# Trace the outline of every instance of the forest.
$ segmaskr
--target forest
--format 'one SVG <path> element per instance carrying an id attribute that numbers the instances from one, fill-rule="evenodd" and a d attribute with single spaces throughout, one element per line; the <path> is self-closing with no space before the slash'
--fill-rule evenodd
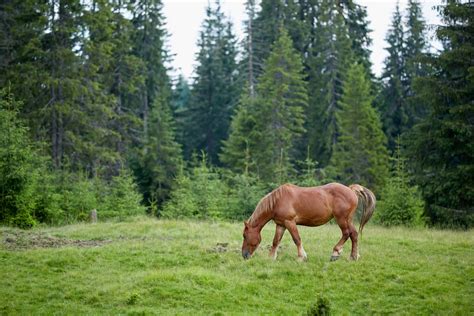
<path id="1" fill-rule="evenodd" d="M 375 191 L 378 201 L 375 219 L 381 225 L 427 226 L 468 229 L 474 225 L 474 5 L 466 1 L 447 0 L 436 5 L 442 24 L 434 26 L 441 49 L 432 51 L 419 0 L 409 0 L 406 10 L 394 9 L 386 37 L 387 56 L 380 77 L 371 72 L 371 31 L 366 8 L 351 0 L 246 0 L 245 39 L 238 41 L 233 25 L 224 13 L 218 0 L 209 4 L 200 30 L 189 30 L 199 33 L 194 78 L 172 77 L 170 66 L 173 57 L 167 45 L 168 34 L 162 0 L 5 0 L 0 7 L 0 224 L 25 228 L 41 224 L 54 226 L 87 221 L 91 211 L 96 209 L 99 219 L 122 219 L 131 215 L 146 214 L 162 218 L 180 218 L 242 220 L 250 216 L 260 198 L 278 186 L 288 182 L 303 186 L 314 186 L 332 182 L 347 184 L 358 183 Z"/>

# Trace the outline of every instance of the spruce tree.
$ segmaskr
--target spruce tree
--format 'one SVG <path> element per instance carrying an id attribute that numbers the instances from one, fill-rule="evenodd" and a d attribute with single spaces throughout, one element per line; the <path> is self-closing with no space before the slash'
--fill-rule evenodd
<path id="1" fill-rule="evenodd" d="M 108 176 L 113 173 L 114 166 L 122 159 L 110 139 L 114 139 L 115 133 L 110 127 L 110 122 L 114 118 L 113 111 L 115 100 L 114 96 L 109 92 L 108 87 L 110 80 L 110 76 L 113 71 L 113 60 L 112 49 L 114 45 L 112 36 L 113 28 L 112 20 L 113 14 L 111 4 L 105 0 L 93 0 L 91 5 L 83 10 L 83 28 L 81 36 L 81 54 L 83 58 L 82 66 L 80 70 L 81 78 L 84 87 L 79 98 L 79 106 L 84 113 L 90 113 L 87 117 L 87 124 L 80 131 L 84 144 L 81 149 L 77 151 L 76 159 L 81 162 L 82 167 L 92 176 Z"/>
<path id="2" fill-rule="evenodd" d="M 372 106 L 373 98 L 370 91 L 370 84 L 366 77 L 366 72 L 362 65 L 356 63 L 350 67 L 344 85 L 343 94 L 339 103 L 340 108 L 336 114 L 339 134 L 331 161 L 331 165 L 334 169 L 338 180 L 346 184 L 357 183 L 370 187 L 376 192 L 381 190 L 388 175 L 388 154 L 385 145 L 386 139 L 381 128 L 380 120 L 376 111 Z"/>
<path id="3" fill-rule="evenodd" d="M 136 101 L 140 94 L 140 89 L 145 85 L 145 62 L 138 56 L 134 50 L 135 45 L 133 36 L 135 31 L 131 20 L 126 17 L 130 14 L 129 9 L 134 7 L 132 5 L 133 0 L 120 0 L 122 1 L 112 2 L 112 16 L 110 22 L 113 25 L 111 37 L 111 53 L 112 57 L 111 70 L 108 74 L 108 92 L 114 97 L 114 101 L 112 109 L 112 117 L 108 127 L 114 131 L 110 138 L 111 144 L 120 155 L 122 157 L 126 157 L 129 153 L 129 148 L 139 146 L 143 129 L 143 122 L 140 118 L 140 112 L 143 111 L 143 105 Z M 121 164 L 117 164 L 115 168 L 115 173 L 119 172 L 121 168 Z"/>
<path id="4" fill-rule="evenodd" d="M 407 128 L 411 128 L 414 124 L 427 115 L 427 107 L 422 99 L 416 97 L 413 87 L 413 83 L 416 78 L 428 75 L 429 71 L 427 65 L 423 61 L 424 55 L 427 51 L 426 25 L 422 13 L 421 7 L 419 1 L 413 0 L 409 0 L 407 10 L 407 14 L 405 20 L 405 28 L 406 32 L 404 53 L 405 63 L 405 80 L 404 82 L 407 105 L 407 109 L 408 119 Z"/>
<path id="5" fill-rule="evenodd" d="M 169 61 L 169 57 L 164 45 L 167 35 L 164 25 L 164 18 L 162 14 L 162 0 L 142 0 L 134 3 L 134 15 L 131 21 L 134 27 L 132 35 L 133 54 L 138 58 L 143 65 L 140 69 L 142 79 L 137 92 L 133 94 L 134 98 L 130 101 L 138 111 L 138 115 L 141 120 L 142 130 L 137 150 L 133 154 L 136 161 L 132 164 L 141 191 L 144 196 L 144 202 L 149 203 L 154 202 L 160 204 L 167 196 L 181 160 L 181 150 L 175 139 L 174 123 L 170 108 L 172 97 L 171 85 L 166 66 Z"/>
<path id="6" fill-rule="evenodd" d="M 351 48 L 352 44 L 342 10 L 334 1 L 321 1 L 314 24 L 314 36 L 312 40 L 310 53 L 306 62 L 308 69 L 308 88 L 310 100 L 307 112 L 307 144 L 310 148 L 311 157 L 316 160 L 324 167 L 328 164 L 332 154 L 332 150 L 337 138 L 337 125 L 335 115 L 342 92 L 342 83 L 345 79 L 345 75 L 354 56 Z M 303 146 L 305 151 L 307 146 Z"/>
<path id="7" fill-rule="evenodd" d="M 182 74 L 180 74 L 172 92 L 171 107 L 174 119 L 176 123 L 176 140 L 181 144 L 185 144 L 185 135 L 186 113 L 190 105 L 191 92 L 191 88 L 186 79 Z"/>
<path id="8" fill-rule="evenodd" d="M 218 155 L 222 140 L 227 138 L 231 115 L 234 109 L 239 93 L 239 89 L 237 77 L 238 73 L 236 59 L 237 54 L 235 37 L 232 31 L 232 26 L 221 11 L 219 0 L 213 8 L 208 6 L 206 16 L 198 42 L 199 50 L 197 61 L 196 76 L 193 83 L 190 104 L 186 111 L 185 138 L 185 155 L 188 159 L 195 150 L 205 150 L 209 155 L 210 163 L 218 163 Z"/>
<path id="9" fill-rule="evenodd" d="M 181 148 L 175 139 L 173 118 L 170 110 L 168 104 L 156 99 L 149 116 L 149 124 L 147 136 L 143 142 L 133 167 L 139 188 L 143 195 L 145 203 L 150 204 L 153 202 L 160 204 L 167 198 L 181 163 Z"/>
<path id="10" fill-rule="evenodd" d="M 381 78 L 383 82 L 381 107 L 382 119 L 384 130 L 388 138 L 388 147 L 393 150 L 395 147 L 395 141 L 398 136 L 404 132 L 407 126 L 408 120 L 405 83 L 405 73 L 406 61 L 404 55 L 404 30 L 402 22 L 402 17 L 397 3 L 392 19 L 392 23 L 386 37 L 386 40 L 389 46 L 387 47 L 388 55 L 384 62 L 384 69 Z"/>
<path id="11" fill-rule="evenodd" d="M 473 139 L 474 131 L 474 88 L 473 63 L 474 49 L 474 6 L 469 3 L 462 4 L 456 1 L 448 1 L 446 5 L 439 7 L 444 24 L 437 28 L 437 37 L 445 46 L 440 55 L 428 59 L 435 72 L 415 82 L 416 92 L 429 104 L 430 114 L 410 131 L 409 156 L 416 183 L 420 186 L 426 205 L 425 213 L 433 225 L 472 227 L 474 223 L 474 177 L 474 143 Z"/>
<path id="12" fill-rule="evenodd" d="M 166 30 L 164 28 L 164 18 L 162 15 L 162 0 L 139 0 L 134 3 L 134 8 L 132 22 L 134 29 L 132 35 L 133 49 L 134 55 L 138 57 L 144 65 L 142 76 L 144 77 L 143 86 L 139 88 L 138 99 L 140 116 L 143 121 L 143 133 L 145 138 L 147 134 L 148 124 L 148 115 L 156 99 L 160 99 L 164 102 L 169 102 L 171 95 L 171 88 L 170 81 L 167 74 L 166 63 L 168 63 L 170 58 L 164 46 L 167 36 Z"/>
<path id="13" fill-rule="evenodd" d="M 392 159 L 393 163 L 391 175 L 388 180 L 381 193 L 382 198 L 378 205 L 378 210 L 376 214 L 377 221 L 386 226 L 399 225 L 414 226 L 423 225 L 422 213 L 424 204 L 419 191 L 417 187 L 411 185 L 407 169 L 406 158 L 402 156 L 400 141 L 398 137 L 397 142 L 396 150 Z"/>
<path id="14" fill-rule="evenodd" d="M 243 97 L 237 113 L 234 117 L 231 134 L 225 145 L 222 160 L 236 170 L 245 167 L 246 153 L 250 152 L 251 161 L 250 170 L 266 182 L 274 182 L 283 181 L 293 169 L 292 162 L 295 155 L 295 143 L 304 131 L 304 110 L 307 105 L 307 95 L 306 84 L 302 73 L 303 67 L 301 59 L 296 51 L 286 30 L 281 29 L 281 35 L 272 47 L 270 55 L 265 63 L 264 72 L 261 76 L 257 88 L 257 98 Z"/>

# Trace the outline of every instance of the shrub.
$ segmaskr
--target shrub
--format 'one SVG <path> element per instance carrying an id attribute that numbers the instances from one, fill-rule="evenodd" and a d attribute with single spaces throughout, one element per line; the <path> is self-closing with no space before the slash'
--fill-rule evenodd
<path id="1" fill-rule="evenodd" d="M 26 228 L 33 226 L 35 222 L 31 213 L 34 209 L 35 205 L 33 190 L 35 178 L 34 173 L 35 159 L 36 155 L 28 137 L 28 131 L 21 120 L 18 117 L 18 110 L 21 104 L 13 99 L 12 95 L 0 89 L 0 222 L 16 225 Z"/>
<path id="2" fill-rule="evenodd" d="M 227 217 L 226 211 L 229 207 L 227 199 L 229 190 L 225 182 L 221 178 L 218 172 L 207 166 L 206 156 L 203 154 L 200 164 L 192 169 L 189 176 L 185 173 L 184 168 L 181 168 L 176 180 L 175 186 L 171 193 L 170 199 L 164 203 L 163 209 L 160 215 L 166 218 L 197 218 L 202 219 L 207 218 L 211 218 L 215 219 Z"/>

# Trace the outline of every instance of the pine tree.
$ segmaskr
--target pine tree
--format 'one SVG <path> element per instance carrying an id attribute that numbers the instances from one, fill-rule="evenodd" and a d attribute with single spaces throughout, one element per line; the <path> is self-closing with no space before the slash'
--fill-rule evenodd
<path id="1" fill-rule="evenodd" d="M 394 150 L 396 138 L 406 130 L 408 119 L 406 99 L 405 73 L 406 61 L 404 55 L 404 29 L 398 3 L 393 14 L 391 27 L 387 33 L 386 40 L 389 45 L 387 49 L 388 55 L 384 63 L 385 64 L 381 79 L 383 83 L 381 111 L 384 130 L 388 138 L 388 148 Z"/>
<path id="2" fill-rule="evenodd" d="M 255 0 L 247 0 L 245 4 L 247 19 L 243 22 L 244 26 L 245 38 L 242 44 L 242 59 L 239 65 L 239 69 L 242 74 L 240 80 L 244 82 L 243 86 L 247 89 L 250 96 L 255 97 L 255 88 L 261 64 L 257 60 L 255 54 L 256 45 L 255 38 L 258 31 L 255 28 L 255 21 L 257 13 L 256 8 Z"/>
<path id="3" fill-rule="evenodd" d="M 378 115 L 372 106 L 373 98 L 370 93 L 370 85 L 366 77 L 366 72 L 361 64 L 353 64 L 349 69 L 344 86 L 343 94 L 339 104 L 340 108 L 336 115 L 338 126 L 339 136 L 334 148 L 334 153 L 331 159 L 331 166 L 335 169 L 338 180 L 344 183 L 358 183 L 373 188 L 376 192 L 381 190 L 388 175 L 388 154 L 385 145 L 386 139 L 383 133 Z"/>
<path id="4" fill-rule="evenodd" d="M 113 49 L 114 45 L 112 35 L 114 26 L 111 22 L 113 18 L 112 6 L 105 0 L 94 0 L 89 7 L 83 9 L 83 28 L 81 36 L 81 56 L 83 56 L 82 66 L 80 70 L 81 80 L 84 88 L 80 91 L 79 104 L 81 111 L 88 114 L 83 128 L 79 131 L 83 140 L 83 146 L 76 151 L 75 160 L 92 176 L 109 176 L 122 157 L 117 153 L 114 144 L 111 140 L 116 137 L 115 131 L 110 128 L 110 123 L 114 119 L 113 110 L 116 98 L 107 90 L 110 82 L 110 75 L 113 71 Z"/>
<path id="5" fill-rule="evenodd" d="M 250 170 L 255 173 L 256 170 L 256 163 L 254 159 L 254 150 L 258 150 L 258 136 L 256 111 L 258 110 L 259 102 L 254 96 L 251 96 L 250 92 L 245 91 L 241 96 L 230 126 L 230 134 L 228 139 L 223 141 L 223 151 L 220 156 L 220 160 L 234 171 L 238 173 L 246 173 Z"/>
<path id="6" fill-rule="evenodd" d="M 169 102 L 171 95 L 171 88 L 170 81 L 167 74 L 166 64 L 170 59 L 164 47 L 167 34 L 164 28 L 164 18 L 162 15 L 162 4 L 161 0 L 142 0 L 134 2 L 134 15 L 131 21 L 135 30 L 132 35 L 133 47 L 134 55 L 138 57 L 145 66 L 142 68 L 144 80 L 143 85 L 139 90 L 140 116 L 143 121 L 143 131 L 144 137 L 147 137 L 148 121 L 148 117 L 150 110 L 156 99 L 160 99 L 164 102 Z"/>
<path id="7" fill-rule="evenodd" d="M 381 193 L 382 199 L 378 204 L 378 210 L 376 213 L 377 220 L 384 225 L 389 226 L 396 225 L 417 226 L 423 224 L 422 214 L 424 205 L 419 191 L 417 187 L 411 185 L 407 171 L 406 160 L 402 155 L 400 143 L 399 137 L 393 159 L 393 167 L 392 173 L 383 189 Z"/>
<path id="8" fill-rule="evenodd" d="M 304 20 L 305 12 L 301 9 L 304 5 L 304 1 L 270 0 L 264 0 L 260 2 L 260 8 L 256 14 L 252 24 L 253 29 L 252 44 L 253 61 L 254 65 L 253 69 L 255 78 L 258 78 L 264 71 L 263 66 L 270 53 L 269 47 L 271 47 L 280 36 L 280 27 L 286 29 L 293 43 L 294 47 L 303 57 L 308 46 L 307 40 L 309 33 L 309 29 Z"/>
<path id="9" fill-rule="evenodd" d="M 149 204 L 155 201 L 159 206 L 168 196 L 181 163 L 181 148 L 175 139 L 173 118 L 170 110 L 167 104 L 156 99 L 149 117 L 149 124 L 147 136 L 142 145 L 140 150 L 135 158 L 133 167 L 140 191 L 142 192 L 145 203 Z"/>
<path id="10" fill-rule="evenodd" d="M 423 57 L 427 50 L 426 25 L 422 15 L 422 11 L 419 2 L 415 0 L 409 0 L 407 10 L 407 15 L 405 19 L 405 28 L 406 30 L 404 56 L 405 60 L 405 82 L 404 82 L 407 105 L 407 111 L 408 117 L 407 128 L 411 128 L 414 124 L 427 115 L 427 108 L 424 101 L 420 98 L 416 98 L 413 86 L 413 81 L 418 77 L 422 77 L 428 75 L 429 70 L 427 66 L 423 61 Z"/>
<path id="11" fill-rule="evenodd" d="M 204 21 L 198 44 L 199 48 L 197 59 L 198 65 L 195 71 L 196 75 L 192 89 L 190 105 L 186 112 L 185 137 L 185 155 L 188 159 L 194 150 L 204 150 L 208 153 L 211 163 L 218 163 L 217 156 L 223 139 L 227 138 L 231 115 L 237 102 L 239 91 L 237 76 L 236 49 L 235 37 L 232 32 L 232 26 L 221 11 L 219 1 L 217 1 L 215 9 L 208 7 L 206 20 Z"/>
<path id="12" fill-rule="evenodd" d="M 409 155 L 416 182 L 420 186 L 426 205 L 425 213 L 429 218 L 431 224 L 447 226 L 453 225 L 471 228 L 474 224 L 474 184 L 472 175 L 474 174 L 474 127 L 474 109 L 473 105 L 474 93 L 473 59 L 468 56 L 474 56 L 474 6 L 469 3 L 462 4 L 456 1 L 450 1 L 439 9 L 445 25 L 439 26 L 436 34 L 445 47 L 440 55 L 432 57 L 429 64 L 435 71 L 426 77 L 418 79 L 415 83 L 416 92 L 429 104 L 430 114 L 416 126 L 410 134 Z"/>
<path id="13" fill-rule="evenodd" d="M 121 157 L 126 157 L 129 153 L 129 149 L 139 145 L 142 138 L 143 122 L 140 118 L 140 114 L 143 109 L 143 105 L 136 101 L 140 94 L 140 89 L 145 85 L 145 63 L 134 51 L 135 44 L 133 40 L 134 28 L 131 20 L 126 17 L 130 12 L 129 9 L 134 7 L 132 5 L 133 0 L 121 0 L 112 3 L 112 17 L 110 22 L 112 26 L 112 44 L 111 49 L 112 59 L 111 70 L 108 74 L 108 82 L 107 87 L 108 91 L 114 98 L 114 103 L 112 109 L 112 119 L 107 127 L 114 131 L 113 138 L 110 139 L 111 144 Z M 121 168 L 121 164 L 117 164 L 115 168 L 115 173 L 119 172 Z"/>
<path id="14" fill-rule="evenodd" d="M 314 34 L 311 45 L 311 50 L 306 62 L 308 69 L 308 90 L 310 94 L 310 105 L 307 110 L 307 144 L 310 148 L 311 156 L 320 163 L 323 168 L 327 165 L 332 155 L 332 149 L 336 141 L 338 132 L 335 115 L 342 92 L 342 83 L 345 79 L 345 75 L 354 56 L 351 48 L 352 44 L 349 35 L 349 31 L 340 7 L 334 1 L 320 1 L 319 9 L 313 22 Z"/>
<path id="15" fill-rule="evenodd" d="M 189 108 L 190 104 L 191 93 L 191 89 L 185 77 L 181 74 L 180 74 L 173 90 L 172 94 L 171 107 L 173 114 L 174 119 L 176 123 L 176 139 L 180 145 L 185 143 L 185 135 L 186 113 Z"/>
<path id="16" fill-rule="evenodd" d="M 143 78 L 137 92 L 133 94 L 134 98 L 130 101 L 138 111 L 139 118 L 143 127 L 137 149 L 134 155 L 136 160 L 133 165 L 134 173 L 137 178 L 140 190 L 143 194 L 145 203 L 154 202 L 160 204 L 168 195 L 174 178 L 181 160 L 181 150 L 175 139 L 173 118 L 170 107 L 172 98 L 171 85 L 166 66 L 170 59 L 164 45 L 167 35 L 164 25 L 161 0 L 142 0 L 134 3 L 134 15 L 131 21 L 134 27 L 132 38 L 133 54 L 139 59 L 143 66 L 139 69 Z"/>
<path id="17" fill-rule="evenodd" d="M 341 5 L 343 5 L 345 13 L 345 19 L 348 30 L 349 36 L 352 42 L 351 49 L 357 62 L 361 63 L 368 72 L 371 79 L 374 79 L 371 70 L 372 64 L 370 60 L 370 56 L 371 52 L 370 47 L 372 43 L 372 39 L 370 36 L 371 29 L 369 27 L 369 23 L 367 15 L 367 9 L 351 0 L 344 1 L 341 1 Z"/>
<path id="18" fill-rule="evenodd" d="M 286 30 L 282 29 L 279 39 L 274 43 L 269 57 L 265 63 L 265 72 L 261 75 L 257 88 L 257 97 L 249 98 L 244 95 L 233 122 L 231 134 L 225 145 L 222 160 L 236 170 L 245 168 L 246 154 L 249 151 L 252 161 L 249 169 L 267 182 L 276 182 L 280 179 L 285 179 L 293 168 L 292 163 L 295 153 L 295 148 L 294 144 L 304 131 L 304 110 L 307 105 L 307 91 L 302 72 L 303 66 L 298 52 L 294 50 L 291 40 Z"/>

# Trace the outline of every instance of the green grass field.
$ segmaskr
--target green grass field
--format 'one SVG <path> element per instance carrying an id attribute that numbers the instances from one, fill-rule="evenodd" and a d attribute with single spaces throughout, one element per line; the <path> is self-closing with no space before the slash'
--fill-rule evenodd
<path id="1" fill-rule="evenodd" d="M 312 228 L 299 228 L 309 260 L 301 263 L 296 260 L 296 249 L 287 231 L 284 236 L 278 258 L 275 262 L 267 256 L 275 225 L 269 223 L 264 229 L 262 242 L 253 259 L 244 262 L 240 252 L 243 225 L 239 223 L 168 221 L 137 217 L 128 222 L 117 223 L 81 224 L 55 228 L 37 228 L 27 232 L 8 228 L 1 228 L 2 240 L 0 251 L 0 314 L 13 315 L 45 315 L 60 314 L 115 315 L 119 314 L 140 315 L 227 315 L 240 314 L 301 315 L 322 296 L 329 301 L 331 312 L 337 315 L 395 314 L 402 315 L 474 315 L 474 235 L 472 231 L 462 232 L 399 228 L 387 229 L 368 224 L 365 229 L 360 248 L 361 259 L 357 262 L 348 261 L 350 242 L 346 243 L 343 259 L 329 263 L 332 248 L 339 238 L 339 228 L 334 225 Z"/>

